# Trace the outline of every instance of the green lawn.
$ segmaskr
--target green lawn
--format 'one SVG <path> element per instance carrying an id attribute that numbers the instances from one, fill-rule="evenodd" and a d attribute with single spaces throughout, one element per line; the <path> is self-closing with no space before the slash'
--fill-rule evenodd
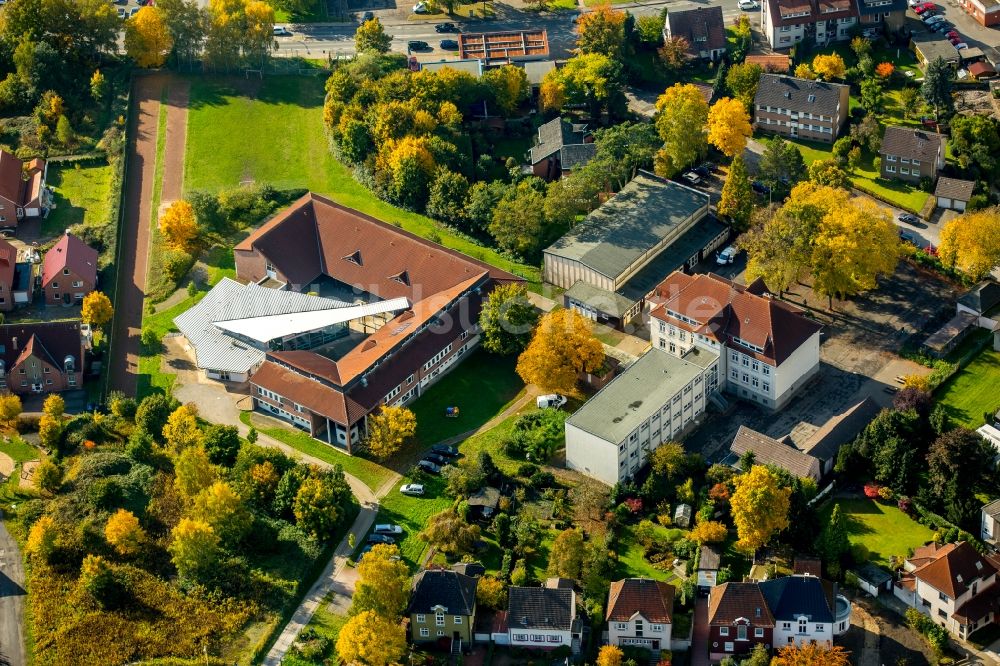
<path id="1" fill-rule="evenodd" d="M 479 428 L 497 414 L 520 393 L 524 386 L 523 382 L 514 370 L 515 358 L 492 355 L 480 349 L 475 351 L 456 368 L 452 370 L 410 405 L 417 418 L 417 438 L 421 445 L 428 446 L 458 434 Z M 444 417 L 444 411 L 447 406 L 459 406 L 461 415 L 457 418 Z"/>
<path id="2" fill-rule="evenodd" d="M 875 195 L 898 207 L 918 213 L 923 207 L 930 194 L 900 181 L 880 180 L 873 164 L 874 156 L 866 151 L 863 156 L 861 164 L 852 172 L 848 172 L 850 181 L 855 188 Z M 793 142 L 799 149 L 807 166 L 818 159 L 830 159 L 833 145 L 797 140 Z"/>
<path id="3" fill-rule="evenodd" d="M 276 420 L 249 412 L 243 412 L 240 416 L 241 421 L 246 425 L 255 427 L 259 432 L 290 446 L 298 451 L 322 460 L 330 464 L 340 464 L 347 473 L 358 478 L 375 492 L 392 475 L 392 470 L 362 457 L 348 455 L 312 437 L 308 433 L 278 424 Z"/>
<path id="4" fill-rule="evenodd" d="M 20 437 L 16 437 L 9 439 L 5 438 L 0 441 L 0 453 L 4 453 L 10 456 L 16 462 L 22 462 L 40 459 L 41 453 L 37 448 L 28 443 Z"/>
<path id="5" fill-rule="evenodd" d="M 975 429 L 983 424 L 983 413 L 994 413 L 1000 405 L 1000 398 L 995 391 L 1000 382 L 1000 353 L 988 348 L 940 388 L 936 396 L 938 402 L 944 406 L 951 420 L 958 425 Z"/>
<path id="6" fill-rule="evenodd" d="M 624 529 L 621 536 L 621 543 L 618 550 L 618 567 L 617 574 L 621 577 L 642 577 L 665 581 L 680 582 L 671 571 L 666 571 L 657 568 L 645 558 L 643 548 L 635 539 L 633 533 L 634 528 L 630 526 Z M 683 530 L 675 528 L 668 529 L 662 526 L 656 526 L 656 535 L 665 541 L 674 541 L 684 534 Z"/>
<path id="7" fill-rule="evenodd" d="M 330 641 L 330 648 L 321 660 L 309 660 L 293 654 L 287 655 L 283 661 L 284 666 L 323 666 L 327 664 L 340 664 L 336 656 L 336 644 L 341 630 L 348 620 L 348 616 L 339 614 L 329 610 L 329 597 L 320 604 L 306 628 L 314 630 L 321 637 Z"/>
<path id="8" fill-rule="evenodd" d="M 906 556 L 909 549 L 915 548 L 933 539 L 933 531 L 910 518 L 896 507 L 894 502 L 888 503 L 877 502 L 866 498 L 836 499 L 826 504 L 820 512 L 820 524 L 827 524 L 835 503 L 840 505 L 842 512 L 848 520 L 848 533 L 851 544 L 861 544 L 868 549 L 870 560 L 888 568 L 892 556 Z"/>
<path id="9" fill-rule="evenodd" d="M 399 486 L 412 481 L 406 477 L 380 501 L 380 508 L 376 523 L 393 523 L 401 525 L 404 531 L 403 539 L 398 542 L 403 559 L 413 571 L 419 568 L 428 544 L 419 537 L 430 516 L 440 512 L 452 504 L 452 500 L 444 494 L 445 481 L 439 477 L 431 477 L 422 482 L 427 493 L 421 497 L 405 495 L 399 491 Z M 364 539 L 358 538 L 359 548 Z"/>
<path id="10" fill-rule="evenodd" d="M 112 175 L 110 166 L 105 164 L 76 167 L 72 165 L 55 163 L 51 165 L 48 172 L 47 183 L 53 192 L 55 207 L 43 221 L 41 231 L 43 239 L 61 234 L 68 227 L 80 224 L 91 226 L 103 226 L 109 223 L 109 198 Z"/>
<path id="11" fill-rule="evenodd" d="M 324 80 L 320 77 L 289 77 L 268 77 L 263 81 L 201 77 L 192 79 L 184 179 L 185 190 L 219 191 L 250 181 L 270 184 L 279 189 L 305 188 L 331 197 L 341 203 L 383 220 L 399 223 L 404 229 L 424 237 L 438 236 L 443 245 L 522 276 L 537 284 L 541 281 L 538 268 L 513 261 L 494 251 L 457 236 L 427 217 L 400 209 L 379 200 L 355 180 L 349 170 L 332 156 L 323 124 Z"/>
<path id="12" fill-rule="evenodd" d="M 138 381 L 138 388 L 137 393 L 140 398 L 155 392 L 170 392 L 176 377 L 173 373 L 166 373 L 161 370 L 161 350 L 142 348 L 140 353 Z M 199 302 L 208 291 L 199 291 L 192 297 L 188 297 L 171 307 L 154 314 L 143 314 L 143 329 L 149 329 L 155 332 L 159 338 L 177 329 L 173 323 L 173 318 L 179 315 Z"/>

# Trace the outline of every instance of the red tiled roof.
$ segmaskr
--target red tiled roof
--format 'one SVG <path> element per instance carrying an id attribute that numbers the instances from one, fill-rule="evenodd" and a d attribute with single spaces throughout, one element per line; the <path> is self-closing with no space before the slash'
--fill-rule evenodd
<path id="1" fill-rule="evenodd" d="M 809 575 L 817 577 L 822 577 L 822 563 L 819 558 L 803 557 L 796 557 L 793 564 L 793 573 L 797 575 Z"/>
<path id="2" fill-rule="evenodd" d="M 23 205 L 23 194 L 25 187 L 25 182 L 23 178 L 23 162 L 13 154 L 4 150 L 0 150 L 0 195 L 18 205 Z"/>
<path id="3" fill-rule="evenodd" d="M 952 616 L 961 623 L 966 624 L 974 623 L 985 617 L 991 612 L 997 612 L 1000 599 L 1000 586 L 994 584 L 956 609 Z"/>
<path id="4" fill-rule="evenodd" d="M 674 587 L 666 583 L 649 579 L 631 578 L 611 583 L 606 620 L 611 621 L 628 621 L 637 613 L 652 623 L 671 623 L 674 594 Z"/>
<path id="5" fill-rule="evenodd" d="M 73 273 L 92 284 L 96 283 L 98 255 L 97 251 L 90 247 L 77 237 L 67 232 L 60 239 L 45 255 L 42 264 L 42 285 L 47 285 L 52 279 L 57 277 L 64 269 L 68 269 Z"/>
<path id="6" fill-rule="evenodd" d="M 494 280 L 519 282 L 521 278 L 471 258 L 310 192 L 253 232 L 233 249 L 238 252 L 257 249 L 293 284 L 307 284 L 322 274 L 385 299 L 405 296 L 415 302 L 488 271 Z"/>
<path id="7" fill-rule="evenodd" d="M 292 371 L 268 359 L 252 376 L 253 384 L 274 392 L 302 406 L 311 411 L 345 425 L 354 423 L 365 415 L 367 411 L 343 393 L 306 375 Z M 320 355 L 307 352 L 316 358 Z"/>
<path id="8" fill-rule="evenodd" d="M 990 560 L 982 556 L 967 542 L 962 541 L 951 548 L 941 548 L 933 559 L 913 571 L 914 577 L 955 600 L 967 591 L 973 582 L 997 572 L 997 566 Z"/>
<path id="9" fill-rule="evenodd" d="M 16 248 L 11 244 L 5 240 L 0 239 L 0 284 L 6 287 L 9 292 L 13 284 L 17 254 Z"/>
<path id="10" fill-rule="evenodd" d="M 774 619 L 759 585 L 755 582 L 728 582 L 713 588 L 710 593 L 708 616 L 709 624 L 716 625 L 730 625 L 740 618 L 749 619 L 754 626 L 774 626 Z"/>
<path id="11" fill-rule="evenodd" d="M 739 285 L 714 274 L 702 274 L 690 276 L 675 271 L 655 289 L 664 302 L 651 310 L 651 317 L 666 321 L 692 332 L 701 334 L 740 348 L 744 353 L 779 365 L 821 328 L 820 324 L 804 316 L 802 310 L 770 296 L 765 296 L 766 288 L 760 280 L 748 286 Z M 699 325 L 687 324 L 668 316 L 667 309 L 697 321 Z M 764 352 L 758 352 L 734 340 L 734 337 L 761 348 Z"/>
<path id="12" fill-rule="evenodd" d="M 787 73 L 790 67 L 790 59 L 788 55 L 778 54 L 771 54 L 767 55 L 747 55 L 744 62 L 748 64 L 758 64 L 765 72 L 780 73 Z"/>

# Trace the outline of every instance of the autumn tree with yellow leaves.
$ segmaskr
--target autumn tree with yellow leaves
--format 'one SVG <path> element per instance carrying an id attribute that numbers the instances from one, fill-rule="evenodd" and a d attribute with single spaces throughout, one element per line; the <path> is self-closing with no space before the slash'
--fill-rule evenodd
<path id="1" fill-rule="evenodd" d="M 749 471 L 734 478 L 735 490 L 730 500 L 731 514 L 737 529 L 739 539 L 735 546 L 745 553 L 752 554 L 767 543 L 774 534 L 788 527 L 788 515 L 790 504 L 791 489 L 781 487 L 777 478 L 770 470 L 760 465 L 754 465 Z"/>
<path id="2" fill-rule="evenodd" d="M 400 620 L 409 598 L 410 586 L 410 574 L 406 564 L 401 560 L 398 545 L 376 544 L 357 565 L 359 577 L 352 600 L 351 615 L 371 610 L 383 618 Z"/>
<path id="3" fill-rule="evenodd" d="M 791 644 L 783 646 L 770 662 L 771 666 L 849 666 L 850 662 L 847 652 L 840 645 L 826 646 L 813 642 L 799 645 Z"/>
<path id="4" fill-rule="evenodd" d="M 114 313 L 113 305 L 110 300 L 103 292 L 97 291 L 92 291 L 85 296 L 81 308 L 81 319 L 95 329 L 101 329 L 112 320 Z"/>
<path id="5" fill-rule="evenodd" d="M 592 333 L 590 322 L 574 310 L 560 309 L 543 316 L 536 327 L 531 342 L 519 358 L 516 369 L 520 377 L 527 383 L 536 385 L 545 391 L 556 391 L 562 393 L 575 393 L 578 375 L 582 372 L 593 372 L 599 369 L 604 361 L 604 352 L 602 344 Z"/>
<path id="6" fill-rule="evenodd" d="M 248 532 L 252 524 L 253 519 L 242 498 L 236 493 L 228 482 L 219 480 L 200 491 L 195 498 L 192 515 L 196 516 L 208 523 L 219 537 L 221 543 L 231 546 L 239 542 Z"/>
<path id="7" fill-rule="evenodd" d="M 628 15 L 626 11 L 612 9 L 610 3 L 605 3 L 588 12 L 581 14 L 577 22 L 578 35 L 577 44 L 578 53 L 587 54 L 597 53 L 612 58 L 619 58 L 623 52 L 626 43 L 625 26 Z"/>
<path id="8" fill-rule="evenodd" d="M 945 265 L 956 268 L 976 280 L 990 272 L 1000 262 L 1000 208 L 992 207 L 987 209 L 963 214 L 949 221 L 942 230 L 940 236 L 939 256 Z"/>
<path id="9" fill-rule="evenodd" d="M 830 81 L 836 79 L 842 79 L 845 77 L 846 67 L 843 58 L 838 54 L 820 54 L 815 57 L 812 62 L 811 69 L 819 77 L 826 81 Z"/>
<path id="10" fill-rule="evenodd" d="M 200 232 L 193 206 L 187 200 L 175 200 L 162 214 L 159 219 L 159 230 L 165 241 L 172 248 L 190 254 L 196 252 L 199 244 Z"/>
<path id="11" fill-rule="evenodd" d="M 163 437 L 167 444 L 177 451 L 200 444 L 204 436 L 198 425 L 197 414 L 192 406 L 182 405 L 173 411 L 168 418 L 167 422 L 163 429 Z"/>
<path id="12" fill-rule="evenodd" d="M 658 113 L 655 122 L 657 130 L 664 144 L 655 157 L 654 164 L 657 175 L 671 177 L 701 158 L 707 150 L 707 141 L 705 128 L 708 122 L 709 108 L 700 90 L 695 85 L 678 83 L 667 89 L 657 100 L 656 107 Z"/>
<path id="13" fill-rule="evenodd" d="M 725 524 L 717 521 L 699 521 L 691 531 L 687 538 L 702 544 L 707 543 L 720 543 L 724 541 L 728 533 L 728 529 Z"/>
<path id="14" fill-rule="evenodd" d="M 125 22 L 125 32 L 124 41 L 126 52 L 140 67 L 149 68 L 155 68 L 163 65 L 173 44 L 171 35 L 161 9 L 151 5 L 141 7 L 137 13 Z"/>
<path id="15" fill-rule="evenodd" d="M 400 662 L 407 648 L 405 629 L 398 621 L 382 617 L 373 611 L 368 610 L 359 613 L 350 618 L 340 631 L 336 647 L 340 660 L 348 666 L 387 666 Z"/>
<path id="16" fill-rule="evenodd" d="M 204 489 L 210 486 L 217 479 L 217 470 L 211 463 L 206 452 L 199 446 L 190 446 L 180 451 L 174 459 L 175 478 L 173 484 L 183 497 L 192 500 Z"/>
<path id="17" fill-rule="evenodd" d="M 417 424 L 416 418 L 412 410 L 402 406 L 384 406 L 377 414 L 368 416 L 368 431 L 365 441 L 365 445 L 370 453 L 377 459 L 384 460 L 399 452 L 415 435 Z"/>
<path id="18" fill-rule="evenodd" d="M 106 540 L 119 554 L 124 556 L 133 555 L 137 552 L 145 538 L 145 533 L 135 515 L 131 511 L 121 508 L 107 520 L 104 532 Z"/>
<path id="19" fill-rule="evenodd" d="M 623 651 L 618 646 L 612 645 L 606 645 L 601 647 L 596 660 L 596 666 L 622 666 L 624 655 Z"/>
<path id="20" fill-rule="evenodd" d="M 735 99 L 724 97 L 716 102 L 710 109 L 708 115 L 708 141 L 728 157 L 733 158 L 742 154 L 747 142 L 747 138 L 753 134 L 749 116 L 743 103 Z"/>
<path id="21" fill-rule="evenodd" d="M 172 556 L 172 561 L 181 577 L 196 580 L 207 572 L 218 560 L 220 538 L 206 521 L 188 518 L 181 518 L 177 525 L 171 531 L 171 542 L 168 549 Z"/>

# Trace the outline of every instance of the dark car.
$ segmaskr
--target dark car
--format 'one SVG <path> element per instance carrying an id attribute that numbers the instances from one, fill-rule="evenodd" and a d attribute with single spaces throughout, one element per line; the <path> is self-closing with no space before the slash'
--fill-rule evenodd
<path id="1" fill-rule="evenodd" d="M 702 178 L 707 178 L 711 176 L 711 171 L 704 165 L 698 165 L 700 166 L 693 167 L 690 171 L 696 174 Z"/>
<path id="2" fill-rule="evenodd" d="M 407 44 L 408 52 L 415 51 L 424 51 L 431 50 L 430 46 L 427 42 L 418 40 L 410 40 Z"/>
<path id="3" fill-rule="evenodd" d="M 432 453 L 424 455 L 423 460 L 431 462 L 437 465 L 442 466 L 448 464 L 449 460 L 442 456 Z"/>
<path id="4" fill-rule="evenodd" d="M 898 220 L 901 222 L 913 225 L 917 224 L 919 222 L 919 218 L 915 215 L 908 213 L 902 213 L 898 216 Z"/>
<path id="5" fill-rule="evenodd" d="M 389 536 L 381 534 L 369 534 L 366 541 L 370 544 L 395 544 L 395 539 Z"/>
<path id="6" fill-rule="evenodd" d="M 442 50 L 456 51 L 459 49 L 459 45 L 457 41 L 452 39 L 444 39 L 446 40 L 441 40 L 439 45 Z"/>
<path id="7" fill-rule="evenodd" d="M 439 444 L 431 447 L 431 451 L 436 454 L 443 456 L 455 457 L 459 455 L 459 451 L 456 447 L 448 445 Z"/>
<path id="8" fill-rule="evenodd" d="M 931 27 L 931 31 L 938 33 L 942 33 L 950 31 L 954 28 L 954 25 L 946 21 L 943 21 L 936 24 Z"/>
<path id="9" fill-rule="evenodd" d="M 447 23 L 435 24 L 435 31 L 439 33 L 455 33 L 460 32 L 458 28 L 454 23 L 448 22 Z"/>
<path id="10" fill-rule="evenodd" d="M 366 22 L 375 18 L 375 14 L 371 11 L 367 11 L 362 15 L 361 22 Z"/>
<path id="11" fill-rule="evenodd" d="M 751 184 L 753 190 L 759 194 L 770 194 L 770 188 L 762 182 L 754 180 Z"/>
<path id="12" fill-rule="evenodd" d="M 437 475 L 441 474 L 441 467 L 434 463 L 427 460 L 420 460 L 417 464 L 417 466 L 426 472 Z"/>

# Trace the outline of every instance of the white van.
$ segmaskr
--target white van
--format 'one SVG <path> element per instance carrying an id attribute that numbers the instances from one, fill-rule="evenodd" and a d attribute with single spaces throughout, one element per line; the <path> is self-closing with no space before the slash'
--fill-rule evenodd
<path id="1" fill-rule="evenodd" d="M 565 405 L 568 399 L 565 396 L 558 394 L 539 395 L 536 399 L 536 405 L 539 409 L 554 408 L 559 408 Z"/>

